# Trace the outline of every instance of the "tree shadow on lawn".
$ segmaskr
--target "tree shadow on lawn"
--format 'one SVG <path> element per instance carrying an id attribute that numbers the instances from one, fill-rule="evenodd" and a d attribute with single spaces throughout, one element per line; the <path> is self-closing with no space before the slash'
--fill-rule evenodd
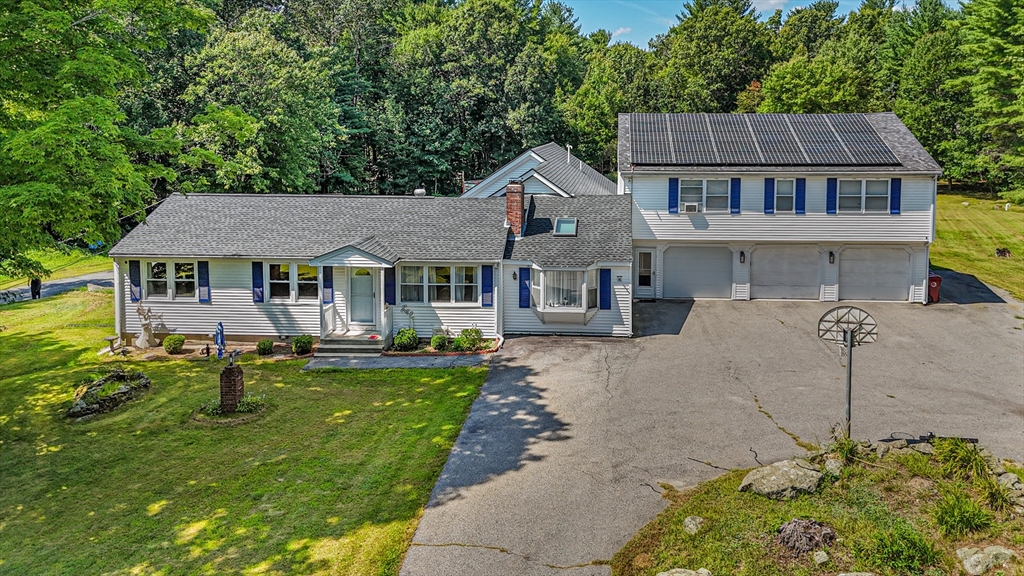
<path id="1" fill-rule="evenodd" d="M 512 364 L 508 357 L 498 354 L 492 358 L 487 379 L 455 445 L 452 449 L 432 494 L 427 507 L 439 506 L 461 497 L 461 489 L 486 482 L 500 475 L 521 469 L 528 463 L 538 461 L 544 457 L 530 453 L 530 447 L 540 442 L 569 440 L 568 425 L 546 409 L 542 402 L 543 389 L 530 382 L 536 371 L 528 367 Z"/>
<path id="2" fill-rule="evenodd" d="M 1006 303 L 1006 301 L 975 276 L 932 265 L 931 269 L 942 278 L 940 290 L 940 302 L 949 302 L 959 304 L 994 303 Z"/>

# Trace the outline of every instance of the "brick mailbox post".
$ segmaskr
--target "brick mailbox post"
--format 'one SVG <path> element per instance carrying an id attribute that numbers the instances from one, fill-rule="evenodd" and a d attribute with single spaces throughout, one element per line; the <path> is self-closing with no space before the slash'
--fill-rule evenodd
<path id="1" fill-rule="evenodd" d="M 232 363 L 227 366 L 221 371 L 220 378 L 220 404 L 222 413 L 232 413 L 236 412 L 239 401 L 243 398 L 244 392 L 243 371 L 241 367 Z"/>

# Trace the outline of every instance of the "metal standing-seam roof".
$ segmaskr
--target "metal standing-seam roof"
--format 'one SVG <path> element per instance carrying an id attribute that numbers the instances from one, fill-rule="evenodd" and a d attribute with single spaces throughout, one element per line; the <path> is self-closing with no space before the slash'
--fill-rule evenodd
<path id="1" fill-rule="evenodd" d="M 176 194 L 166 199 L 153 213 L 112 248 L 110 254 L 115 257 L 268 257 L 311 259 L 349 245 L 388 260 L 498 261 L 503 257 L 507 234 L 504 198 L 472 199 L 425 197 L 379 197 L 328 195 L 194 194 L 186 196 Z"/>
<path id="2" fill-rule="evenodd" d="M 894 113 L 888 112 L 865 114 L 619 114 L 618 160 L 620 173 L 637 172 L 769 172 L 773 171 L 832 172 L 913 172 L 933 174 L 941 173 L 941 168 Z"/>
<path id="3" fill-rule="evenodd" d="M 591 196 L 579 198 L 567 198 L 548 195 L 533 195 L 529 198 L 526 228 L 522 237 L 509 241 L 505 253 L 505 259 L 531 261 L 543 267 L 587 267 L 598 262 L 632 262 L 632 212 L 631 199 L 625 195 L 607 196 Z M 557 217 L 573 217 L 578 219 L 576 236 L 553 236 L 554 224 Z"/>
<path id="4" fill-rule="evenodd" d="M 564 192 L 574 197 L 590 195 L 616 195 L 616 184 L 556 143 L 552 142 L 547 144 L 533 148 L 532 151 L 545 161 L 531 169 L 559 188 Z"/>

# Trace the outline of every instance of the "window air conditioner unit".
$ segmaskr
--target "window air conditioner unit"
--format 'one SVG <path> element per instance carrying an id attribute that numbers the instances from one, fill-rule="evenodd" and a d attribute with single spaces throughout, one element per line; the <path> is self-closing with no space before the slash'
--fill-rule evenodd
<path id="1" fill-rule="evenodd" d="M 683 213 L 697 213 L 701 212 L 701 203 L 684 203 L 683 208 L 684 206 Z"/>

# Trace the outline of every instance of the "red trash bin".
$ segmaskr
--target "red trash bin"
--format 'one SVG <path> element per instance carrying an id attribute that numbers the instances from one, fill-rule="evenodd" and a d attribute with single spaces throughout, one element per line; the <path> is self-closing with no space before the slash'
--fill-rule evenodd
<path id="1" fill-rule="evenodd" d="M 939 302 L 940 296 L 940 290 L 942 279 L 942 277 L 930 271 L 928 281 L 928 303 Z"/>

